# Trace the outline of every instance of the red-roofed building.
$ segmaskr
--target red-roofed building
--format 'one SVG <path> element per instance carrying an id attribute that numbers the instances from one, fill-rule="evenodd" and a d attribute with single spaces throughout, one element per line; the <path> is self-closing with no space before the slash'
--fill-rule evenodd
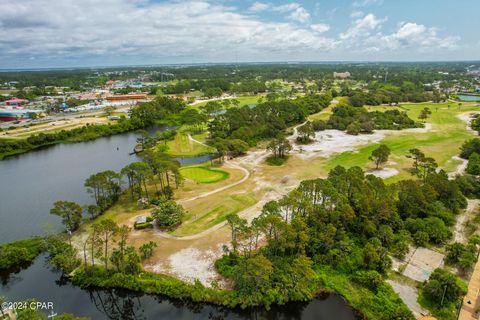
<path id="1" fill-rule="evenodd" d="M 12 98 L 14 99 L 12 99 L 5 101 L 6 105 L 9 106 L 13 106 L 20 107 L 28 102 L 28 100 L 24 99 Z"/>

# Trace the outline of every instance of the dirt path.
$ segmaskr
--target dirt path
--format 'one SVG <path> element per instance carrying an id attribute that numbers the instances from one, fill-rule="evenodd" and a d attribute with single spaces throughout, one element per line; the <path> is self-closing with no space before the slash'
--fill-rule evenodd
<path id="1" fill-rule="evenodd" d="M 457 119 L 458 118 L 465 122 L 467 127 L 467 130 L 471 132 L 475 133 L 477 132 L 473 130 L 470 125 L 472 120 L 472 116 L 473 116 L 480 113 L 478 112 L 465 112 L 467 113 L 462 113 L 457 115 Z"/>
<path id="2" fill-rule="evenodd" d="M 197 143 L 201 145 L 205 146 L 209 148 L 210 148 L 212 147 L 200 141 L 193 138 L 189 132 L 187 135 L 189 140 L 192 142 Z"/>
<path id="3" fill-rule="evenodd" d="M 465 171 L 468 164 L 468 160 L 460 158 L 459 156 L 454 156 L 453 155 L 452 160 L 461 161 L 461 163 L 457 166 L 455 170 L 449 173 L 448 174 L 449 179 L 453 179 L 458 175 L 462 175 Z M 458 118 L 466 123 L 466 127 L 469 132 L 477 134 L 476 133 L 471 127 L 470 124 L 472 120 L 472 116 L 476 114 L 478 114 L 478 112 L 465 112 L 467 113 L 462 113 L 457 115 L 457 119 Z"/>
<path id="4" fill-rule="evenodd" d="M 397 282 L 393 280 L 387 280 L 386 282 L 390 284 L 394 290 L 400 297 L 411 311 L 417 319 L 424 315 L 430 313 L 423 308 L 418 304 L 417 299 L 418 294 L 417 289 L 408 285 Z"/>
<path id="5" fill-rule="evenodd" d="M 462 175 L 465 171 L 467 167 L 468 163 L 468 160 L 460 158 L 459 156 L 454 156 L 453 155 L 452 160 L 461 161 L 461 162 L 456 168 L 454 171 L 448 173 L 449 180 L 450 179 L 456 179 L 454 178 L 458 175 Z"/>
<path id="6" fill-rule="evenodd" d="M 227 161 L 225 162 L 226 166 L 227 167 L 240 170 L 244 172 L 245 174 L 243 178 L 233 183 L 216 189 L 199 195 L 191 198 L 179 200 L 177 202 L 181 204 L 184 203 L 192 201 L 209 196 L 214 194 L 225 190 L 236 186 L 246 181 L 250 176 L 250 171 L 232 162 Z"/>
<path id="7" fill-rule="evenodd" d="M 457 216 L 456 221 L 454 228 L 454 233 L 453 242 L 458 242 L 466 244 L 467 240 L 465 234 L 465 225 L 468 221 L 469 219 L 478 208 L 480 204 L 480 200 L 476 199 L 474 200 L 468 200 L 468 203 L 467 207 L 462 213 Z"/>

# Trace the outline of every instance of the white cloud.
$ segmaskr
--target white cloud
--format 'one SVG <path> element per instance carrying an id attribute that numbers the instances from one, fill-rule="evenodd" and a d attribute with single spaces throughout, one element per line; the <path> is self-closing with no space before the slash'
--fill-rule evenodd
<path id="1" fill-rule="evenodd" d="M 382 0 L 357 0 L 353 2 L 353 6 L 356 7 L 363 7 L 375 4 L 380 4 L 384 1 Z"/>
<path id="2" fill-rule="evenodd" d="M 309 21 L 310 19 L 310 13 L 302 7 L 300 7 L 296 9 L 288 15 L 288 19 L 302 23 L 305 23 Z"/>
<path id="3" fill-rule="evenodd" d="M 278 5 L 271 3 L 259 2 L 257 1 L 252 4 L 249 8 L 249 10 L 255 12 L 259 12 L 263 11 L 270 10 L 283 13 L 287 13 L 303 7 L 299 3 L 295 3 L 295 2 Z"/>
<path id="4" fill-rule="evenodd" d="M 241 60 L 293 60 L 308 56 L 310 60 L 328 57 L 339 57 L 338 53 L 347 52 L 350 58 L 355 58 L 355 52 L 377 52 L 379 57 L 387 57 L 389 52 L 401 52 L 404 48 L 409 55 L 419 52 L 455 49 L 459 44 L 459 37 L 443 36 L 438 29 L 413 22 L 402 22 L 390 33 L 382 29 L 386 18 L 376 17 L 373 13 L 360 15 L 352 19 L 352 23 L 340 34 L 326 36 L 324 33 L 330 30 L 330 24 L 311 24 L 311 14 L 296 2 L 274 7 L 268 2 L 256 2 L 244 13 L 233 7 L 229 7 L 207 0 L 175 0 L 157 3 L 146 0 L 103 0 L 102 5 L 98 5 L 98 0 L 64 0 L 60 1 L 42 0 L 0 1 L 0 67 L 8 67 L 14 64 L 21 67 L 29 61 L 41 66 L 43 62 L 68 64 L 72 65 L 87 64 L 97 61 L 101 64 L 133 63 L 138 64 L 175 62 L 231 61 L 236 53 Z M 250 14 L 261 11 L 270 10 L 284 14 L 286 21 L 266 21 L 260 16 Z"/>
<path id="5" fill-rule="evenodd" d="M 250 6 L 249 11 L 254 12 L 260 12 L 270 10 L 276 12 L 288 14 L 286 18 L 292 21 L 303 23 L 305 23 L 309 21 L 311 17 L 310 13 L 298 3 L 294 2 L 288 3 L 281 5 L 277 5 L 270 3 L 259 2 L 255 2 Z"/>
<path id="6" fill-rule="evenodd" d="M 270 6 L 269 4 L 260 2 L 255 2 L 250 6 L 249 10 L 255 12 L 259 12 L 267 10 Z"/>
<path id="7" fill-rule="evenodd" d="M 379 41 L 383 48 L 393 49 L 406 48 L 415 48 L 423 51 L 437 48 L 446 49 L 453 49 L 457 47 L 457 44 L 460 39 L 457 37 L 447 37 L 443 38 L 439 36 L 436 28 L 428 28 L 424 25 L 411 22 L 405 22 L 400 25 L 397 31 L 391 34 L 380 37 Z"/>
<path id="8" fill-rule="evenodd" d="M 350 27 L 344 32 L 339 35 L 341 42 L 339 47 L 357 51 L 373 53 L 378 52 L 391 52 L 405 50 L 409 50 L 409 53 L 416 52 L 426 52 L 439 49 L 448 50 L 457 48 L 460 39 L 457 37 L 440 37 L 436 28 L 430 27 L 412 22 L 401 22 L 395 31 L 389 34 L 385 34 L 382 30 L 383 25 L 387 20 L 387 18 L 377 18 L 374 14 L 370 13 L 353 21 Z"/>
<path id="9" fill-rule="evenodd" d="M 383 23 L 387 20 L 387 18 L 379 19 L 374 14 L 370 13 L 363 17 L 358 19 L 354 21 L 350 28 L 345 32 L 340 34 L 340 39 L 345 40 L 357 38 L 362 37 L 366 37 L 370 35 L 372 31 L 380 28 Z"/>
<path id="10" fill-rule="evenodd" d="M 236 9 L 201 0 L 174 1 L 155 3 L 142 0 L 103 0 L 101 7 L 96 0 L 63 0 L 58 2 L 49 0 L 19 0 L 15 2 L 0 1 L 0 64 L 5 64 L 14 59 L 20 60 L 24 56 L 48 57 L 52 60 L 59 59 L 80 61 L 86 57 L 102 57 L 110 59 L 130 59 L 138 62 L 153 61 L 162 62 L 166 59 L 202 60 L 207 61 L 229 60 L 234 51 L 241 56 L 254 57 L 264 56 L 268 53 L 275 53 L 287 57 L 293 53 L 314 51 L 319 52 L 331 50 L 337 45 L 334 39 L 324 37 L 307 26 L 301 27 L 291 22 L 267 22 L 255 17 L 242 14 Z M 296 12 L 300 7 L 290 3 L 290 14 L 295 13 L 289 19 L 301 22 L 307 21 L 310 17 L 304 11 Z M 286 6 L 278 10 L 287 10 Z"/>
<path id="11" fill-rule="evenodd" d="M 313 24 L 309 27 L 313 30 L 319 33 L 322 33 L 327 31 L 330 30 L 330 26 L 328 24 L 324 24 L 320 23 L 322 24 Z"/>
<path id="12" fill-rule="evenodd" d="M 297 3 L 286 3 L 288 4 L 280 5 L 281 6 L 272 5 L 272 9 L 275 11 L 282 12 L 288 12 L 301 8 L 301 5 Z"/>

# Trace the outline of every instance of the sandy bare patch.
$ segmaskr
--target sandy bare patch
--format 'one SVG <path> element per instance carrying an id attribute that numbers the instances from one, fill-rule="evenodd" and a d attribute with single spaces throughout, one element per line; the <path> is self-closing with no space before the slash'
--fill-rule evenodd
<path id="1" fill-rule="evenodd" d="M 384 169 L 375 170 L 368 172 L 367 173 L 383 179 L 385 179 L 396 175 L 400 172 L 396 169 L 392 168 L 382 168 Z"/>
<path id="2" fill-rule="evenodd" d="M 376 132 L 372 134 L 364 135 L 351 135 L 339 130 L 323 130 L 325 131 L 316 132 L 313 144 L 301 145 L 295 143 L 293 146 L 293 152 L 298 154 L 301 158 L 310 158 L 316 156 L 330 157 L 331 155 L 348 151 L 354 151 L 359 146 L 377 142 L 383 139 L 385 135 L 381 132 Z M 296 138 L 295 134 L 291 137 L 296 139 Z"/>
<path id="3" fill-rule="evenodd" d="M 171 274 L 182 280 L 193 283 L 197 278 L 204 286 L 210 286 L 213 280 L 215 280 L 218 276 L 214 268 L 214 261 L 222 255 L 222 250 L 213 250 L 201 251 L 198 249 L 192 247 L 188 247 L 177 252 L 170 256 L 167 263 L 148 266 L 156 273 L 162 273 Z"/>
<path id="4" fill-rule="evenodd" d="M 477 209 L 480 203 L 480 200 L 476 199 L 474 200 L 467 200 L 468 202 L 467 209 L 463 210 L 461 214 L 457 215 L 456 219 L 456 223 L 454 227 L 454 234 L 453 241 L 455 242 L 466 243 L 467 241 L 465 234 L 465 228 L 470 218 Z"/>
<path id="5" fill-rule="evenodd" d="M 476 114 L 479 114 L 479 112 L 468 112 L 466 113 L 462 113 L 457 115 L 457 119 L 458 118 L 466 123 L 468 131 L 475 132 L 470 126 L 471 122 Z"/>
<path id="6" fill-rule="evenodd" d="M 461 163 L 457 166 L 455 170 L 449 173 L 448 174 L 449 179 L 453 179 L 458 175 L 462 175 L 465 171 L 467 167 L 468 163 L 468 160 L 460 158 L 459 156 L 454 156 L 453 155 L 452 160 L 460 161 Z"/>

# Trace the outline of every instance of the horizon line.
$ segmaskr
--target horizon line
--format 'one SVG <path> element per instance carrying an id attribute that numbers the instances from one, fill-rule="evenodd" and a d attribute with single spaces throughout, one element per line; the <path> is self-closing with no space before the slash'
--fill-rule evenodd
<path id="1" fill-rule="evenodd" d="M 326 60 L 322 61 L 318 60 L 291 61 L 287 60 L 281 61 L 253 61 L 237 62 L 233 61 L 219 62 L 172 63 L 144 64 L 95 65 L 87 66 L 75 66 L 41 67 L 9 68 L 0 68 L 0 72 L 31 71 L 73 70 L 88 69 L 130 68 L 141 67 L 145 68 L 166 67 L 182 66 L 183 67 L 223 65 L 268 65 L 277 64 L 281 65 L 290 64 L 346 64 L 359 63 L 368 64 L 383 63 L 387 64 L 398 63 L 402 64 L 411 63 L 480 63 L 480 60 L 472 60 L 466 59 L 464 60 Z"/>

